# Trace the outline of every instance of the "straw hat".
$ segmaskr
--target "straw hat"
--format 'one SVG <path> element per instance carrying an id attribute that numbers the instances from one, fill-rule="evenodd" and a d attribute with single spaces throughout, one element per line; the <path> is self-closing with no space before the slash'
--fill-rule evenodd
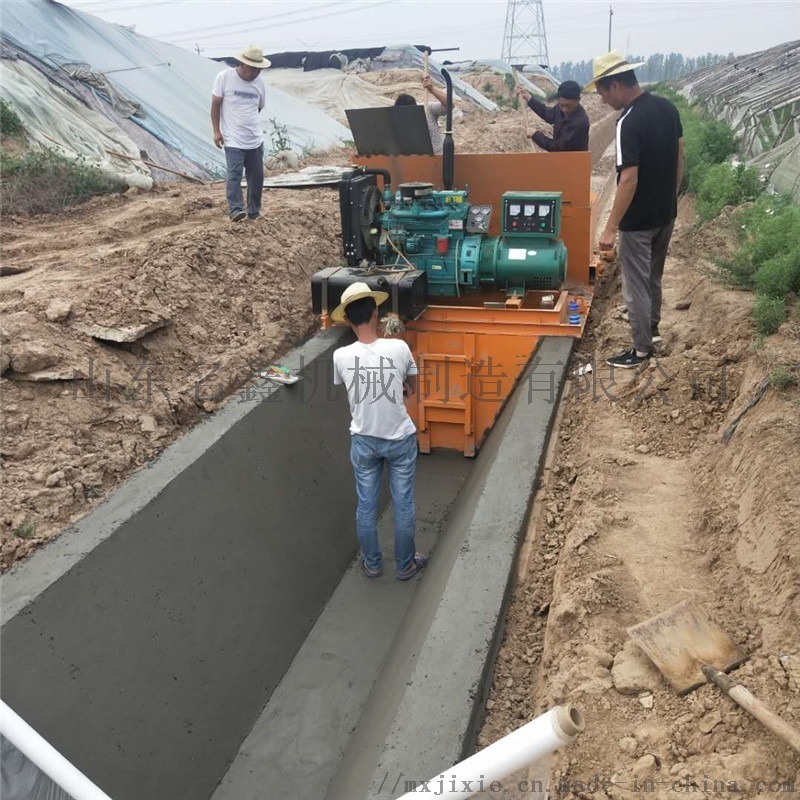
<path id="1" fill-rule="evenodd" d="M 251 44 L 243 51 L 236 56 L 237 60 L 247 65 L 258 68 L 268 68 L 272 63 L 264 57 L 263 50 L 256 46 Z"/>
<path id="2" fill-rule="evenodd" d="M 388 293 L 380 291 L 372 291 L 366 283 L 362 282 L 355 282 L 347 287 L 342 294 L 340 304 L 331 314 L 332 320 L 337 323 L 346 323 L 345 310 L 349 304 L 358 300 L 368 297 L 372 297 L 375 301 L 376 305 L 379 306 L 386 301 L 389 297 Z"/>
<path id="3" fill-rule="evenodd" d="M 592 91 L 596 89 L 596 80 L 629 71 L 644 65 L 645 62 L 631 63 L 627 62 L 620 52 L 615 50 L 594 58 L 592 63 L 593 71 L 593 80 L 585 86 L 584 91 Z"/>

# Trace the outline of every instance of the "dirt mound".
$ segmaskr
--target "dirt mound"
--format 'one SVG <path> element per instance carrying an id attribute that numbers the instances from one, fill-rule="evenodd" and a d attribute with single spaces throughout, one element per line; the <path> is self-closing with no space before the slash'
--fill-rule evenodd
<path id="1" fill-rule="evenodd" d="M 236 224 L 228 222 L 220 188 L 189 187 L 138 197 L 102 198 L 58 216 L 7 223 L 3 264 L 27 270 L 1 279 L 2 347 L 11 360 L 11 372 L 3 379 L 4 440 L 2 562 L 5 566 L 88 510 L 132 470 L 144 464 L 204 414 L 213 410 L 264 366 L 312 331 L 308 277 L 322 265 L 340 263 L 335 191 L 328 190 L 270 193 L 262 220 Z"/>
<path id="2" fill-rule="evenodd" d="M 532 768 L 523 778 L 547 781 L 564 798 L 619 797 L 646 791 L 648 797 L 669 798 L 681 791 L 717 796 L 735 790 L 748 797 L 760 796 L 756 781 L 780 783 L 786 796 L 794 796 L 800 773 L 799 757 L 712 686 L 678 698 L 643 654 L 628 641 L 626 628 L 688 597 L 695 597 L 752 657 L 735 674 L 754 693 L 796 726 L 800 723 L 800 542 L 796 536 L 800 507 L 800 391 L 768 388 L 761 401 L 746 413 L 725 443 L 723 435 L 746 407 L 776 360 L 800 350 L 789 326 L 759 350 L 752 349 L 751 295 L 727 289 L 708 273 L 711 260 L 731 239 L 726 219 L 695 230 L 691 208 L 684 207 L 665 275 L 664 349 L 654 365 L 639 376 L 612 374 L 602 359 L 626 344 L 629 333 L 614 311 L 619 298 L 618 277 L 612 268 L 604 277 L 593 306 L 591 325 L 576 357 L 576 365 L 595 360 L 590 380 L 576 379 L 565 397 L 554 457 L 536 500 L 518 584 L 510 608 L 479 745 L 486 745 L 553 704 L 574 701 L 587 715 L 587 731 L 549 763 Z M 687 311 L 674 309 L 679 301 L 692 301 Z"/>

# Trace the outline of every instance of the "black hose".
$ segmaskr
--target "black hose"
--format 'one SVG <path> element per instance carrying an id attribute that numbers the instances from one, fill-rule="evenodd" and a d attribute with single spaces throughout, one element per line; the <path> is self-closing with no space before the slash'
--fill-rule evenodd
<path id="1" fill-rule="evenodd" d="M 443 186 L 445 190 L 453 189 L 454 173 L 454 146 L 452 132 L 453 93 L 451 76 L 447 70 L 442 69 L 441 72 L 446 84 L 446 128 L 444 136 L 443 149 Z"/>

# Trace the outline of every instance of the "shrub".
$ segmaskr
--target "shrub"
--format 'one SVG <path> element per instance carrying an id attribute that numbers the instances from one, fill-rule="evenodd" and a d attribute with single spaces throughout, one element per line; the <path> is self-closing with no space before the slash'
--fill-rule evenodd
<path id="1" fill-rule="evenodd" d="M 726 163 L 709 165 L 697 195 L 696 210 L 700 221 L 704 222 L 716 217 L 725 206 L 738 205 L 746 201 L 755 199 L 761 192 L 763 188 L 757 171 L 742 164 L 735 166 Z"/>
<path id="2" fill-rule="evenodd" d="M 21 120 L 13 108 L 7 101 L 0 99 L 0 134 L 3 136 L 9 136 L 14 137 L 21 136 L 24 130 Z"/>
<path id="3" fill-rule="evenodd" d="M 786 389 L 798 383 L 797 370 L 800 364 L 779 364 L 774 367 L 770 373 L 769 378 L 770 385 L 774 388 L 780 390 Z"/>
<path id="4" fill-rule="evenodd" d="M 779 298 L 784 298 L 788 293 L 800 291 L 800 244 L 795 252 L 787 252 L 776 255 L 764 261 L 758 268 L 754 277 L 755 289 L 761 294 Z"/>
<path id="5" fill-rule="evenodd" d="M 85 163 L 83 159 L 70 160 L 48 149 L 40 151 L 29 151 L 20 157 L 11 157 L 0 153 L 0 193 L 2 197 L 2 209 L 4 213 L 27 213 L 32 214 L 53 212 L 96 195 L 106 194 L 123 190 L 126 186 L 122 182 L 106 176 L 99 170 Z"/>
<path id="6" fill-rule="evenodd" d="M 757 295 L 753 309 L 753 315 L 758 333 L 765 336 L 775 333 L 783 322 L 786 315 L 786 301 L 782 298 L 777 298 L 764 295 Z"/>

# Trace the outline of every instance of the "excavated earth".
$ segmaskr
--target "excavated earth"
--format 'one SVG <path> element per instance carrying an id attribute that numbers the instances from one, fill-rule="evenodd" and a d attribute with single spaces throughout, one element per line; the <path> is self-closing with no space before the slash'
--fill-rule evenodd
<path id="1" fill-rule="evenodd" d="M 752 295 L 725 287 L 712 262 L 735 246 L 728 213 L 697 230 L 691 203 L 683 203 L 665 272 L 664 342 L 652 367 L 634 375 L 604 366 L 603 359 L 628 345 L 628 331 L 621 315 L 618 267 L 605 271 L 574 366 L 593 363 L 593 373 L 573 380 L 562 401 L 560 426 L 537 494 L 478 746 L 485 746 L 553 704 L 571 702 L 583 709 L 586 732 L 554 758 L 504 782 L 502 797 L 532 797 L 517 790 L 520 779 L 550 783 L 551 796 L 560 798 L 635 797 L 671 798 L 685 794 L 709 797 L 800 797 L 800 757 L 711 685 L 679 698 L 642 653 L 628 639 L 626 629 L 690 597 L 698 600 L 751 658 L 734 673 L 754 694 L 796 726 L 800 726 L 800 393 L 796 385 L 783 391 L 772 388 L 741 419 L 726 444 L 722 439 L 776 365 L 800 363 L 800 318 L 785 323 L 776 335 L 758 342 L 751 319 Z"/>

